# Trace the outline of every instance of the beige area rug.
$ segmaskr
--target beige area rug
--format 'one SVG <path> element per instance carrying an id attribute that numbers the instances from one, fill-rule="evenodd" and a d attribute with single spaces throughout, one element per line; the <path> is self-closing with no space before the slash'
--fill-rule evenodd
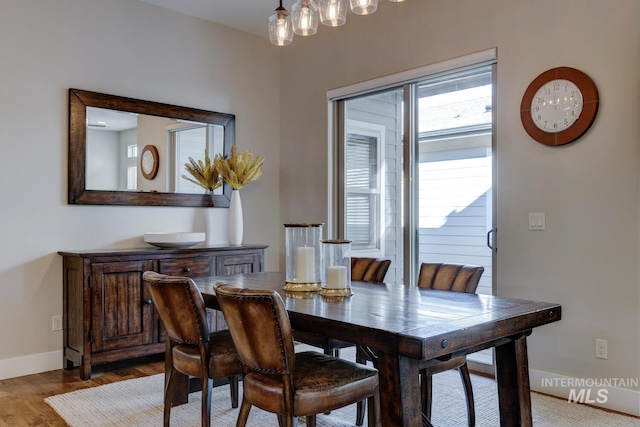
<path id="1" fill-rule="evenodd" d="M 124 381 L 49 397 L 44 400 L 71 426 L 77 427 L 94 426 L 120 426 L 124 427 L 161 426 L 163 418 L 163 374 Z M 537 427 L 612 426 L 619 427 L 640 427 L 640 420 L 634 418 L 612 413 L 546 396 L 532 393 L 533 424 Z M 433 426 L 459 427 L 467 425 L 465 401 L 459 376 L 455 371 L 434 375 Z M 476 405 L 477 427 L 495 427 L 499 425 L 496 383 L 490 379 L 472 375 Z M 212 402 L 212 426 L 235 426 L 238 409 L 230 409 L 230 398 L 228 386 L 215 387 Z M 200 426 L 200 393 L 192 393 L 189 397 L 189 403 L 172 409 L 171 424 L 175 426 Z M 318 414 L 317 425 L 328 427 L 354 426 L 356 410 L 353 405 L 334 411 L 330 415 Z M 254 427 L 278 426 L 276 416 L 252 407 L 248 425 Z M 302 418 L 298 424 L 305 425 Z"/>

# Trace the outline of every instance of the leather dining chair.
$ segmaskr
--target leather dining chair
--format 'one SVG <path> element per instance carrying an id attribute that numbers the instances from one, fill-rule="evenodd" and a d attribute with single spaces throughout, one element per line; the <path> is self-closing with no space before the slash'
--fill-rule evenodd
<path id="1" fill-rule="evenodd" d="M 368 282 L 383 283 L 392 260 L 385 259 L 362 257 L 351 257 L 351 280 Z M 344 341 L 327 337 L 322 335 L 298 330 L 294 330 L 294 337 L 295 341 L 299 342 L 323 349 L 325 354 L 339 357 L 339 350 L 354 346 L 354 344 Z M 364 402 L 359 402 L 357 407 L 356 426 L 363 426 L 365 410 Z M 362 349 L 357 348 L 356 355 L 356 362 L 366 364 L 369 358 Z"/>
<path id="2" fill-rule="evenodd" d="M 447 263 L 422 263 L 418 278 L 418 287 L 429 289 L 471 293 L 475 293 L 480 279 L 484 271 L 482 266 Z M 431 419 L 432 387 L 432 375 L 453 369 L 458 369 L 464 386 L 467 404 L 468 420 L 469 426 L 475 426 L 475 414 L 473 393 L 466 356 L 460 356 L 420 369 L 421 396 L 422 410 L 427 418 Z"/>
<path id="3" fill-rule="evenodd" d="M 170 276 L 148 271 L 143 274 L 143 280 L 147 287 L 154 305 L 165 329 L 170 348 L 170 363 L 166 363 L 166 378 L 164 400 L 164 426 L 168 427 L 170 422 L 170 414 L 178 371 L 186 375 L 200 378 L 202 382 L 202 405 L 201 410 L 202 426 L 210 426 L 211 400 L 213 378 L 229 378 L 232 407 L 238 408 L 238 380 L 242 372 L 242 365 L 229 330 L 211 332 L 207 321 L 205 303 L 199 290 L 191 278 Z"/>
<path id="4" fill-rule="evenodd" d="M 379 387 L 377 369 L 313 351 L 295 352 L 291 324 L 282 299 L 276 291 L 235 288 L 218 282 L 215 287 L 216 297 L 224 316 L 245 369 L 243 380 L 243 398 L 236 426 L 245 426 L 252 406 L 277 414 L 281 426 L 291 427 L 297 425 L 297 417 L 306 416 L 306 426 L 315 427 L 317 414 L 333 410 L 366 399 L 369 404 L 368 418 L 370 426 L 380 426 Z"/>

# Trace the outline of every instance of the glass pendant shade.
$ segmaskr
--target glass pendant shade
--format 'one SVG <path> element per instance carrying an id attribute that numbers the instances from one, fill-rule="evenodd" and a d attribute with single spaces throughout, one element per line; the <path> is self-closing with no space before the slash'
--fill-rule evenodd
<path id="1" fill-rule="evenodd" d="M 322 25 L 331 26 L 339 26 L 345 24 L 346 20 L 347 8 L 346 0 L 320 0 L 319 4 L 320 10 L 320 17 Z"/>
<path id="2" fill-rule="evenodd" d="M 317 31 L 319 17 L 319 13 L 317 8 L 312 0 L 300 0 L 292 6 L 292 13 L 291 11 L 293 26 L 293 30 L 295 34 L 306 36 L 315 34 Z"/>
<path id="3" fill-rule="evenodd" d="M 286 9 L 282 7 L 282 2 L 280 2 L 280 6 L 269 16 L 268 23 L 269 37 L 272 44 L 280 46 L 285 46 L 291 44 L 293 37 L 293 29 L 291 17 Z"/>
<path id="4" fill-rule="evenodd" d="M 374 13 L 376 11 L 377 7 L 378 0 L 350 0 L 350 4 L 352 12 L 359 15 L 366 15 Z"/>

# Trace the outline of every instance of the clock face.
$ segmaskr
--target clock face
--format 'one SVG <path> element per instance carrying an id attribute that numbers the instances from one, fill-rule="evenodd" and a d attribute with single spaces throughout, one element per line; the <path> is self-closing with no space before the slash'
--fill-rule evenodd
<path id="1" fill-rule="evenodd" d="M 154 163 L 153 154 L 149 151 L 147 151 L 143 154 L 142 159 L 142 167 L 143 171 L 147 174 L 150 174 L 153 169 Z"/>
<path id="2" fill-rule="evenodd" d="M 523 96 L 520 107 L 520 114 L 523 127 L 530 137 L 542 144 L 552 146 L 559 146 L 575 141 L 587 132 L 594 121 L 598 110 L 599 98 L 597 89 L 592 79 L 581 71 L 568 67 L 558 67 L 546 71 L 539 75 L 529 84 Z"/>
<path id="3" fill-rule="evenodd" d="M 562 79 L 556 79 L 548 82 L 540 87 L 535 94 L 531 103 L 531 117 L 536 127 L 543 131 L 550 133 L 556 133 L 561 132 L 569 128 L 577 121 L 581 114 L 583 109 L 583 96 L 576 84 L 568 80 Z"/>

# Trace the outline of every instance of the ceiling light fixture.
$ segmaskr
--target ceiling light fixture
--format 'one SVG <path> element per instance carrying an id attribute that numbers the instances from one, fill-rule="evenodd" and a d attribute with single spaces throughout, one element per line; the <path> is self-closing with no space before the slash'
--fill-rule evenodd
<path id="1" fill-rule="evenodd" d="M 312 0 L 300 0 L 292 6 L 292 12 L 293 30 L 295 34 L 306 36 L 315 34 L 317 31 L 319 16 L 318 9 Z"/>
<path id="2" fill-rule="evenodd" d="M 292 42 L 293 36 L 292 19 L 288 12 L 282 5 L 282 0 L 280 0 L 278 8 L 269 16 L 268 23 L 269 36 L 272 44 L 280 46 L 284 46 L 288 45 Z"/>
<path id="3" fill-rule="evenodd" d="M 359 15 L 366 15 L 371 14 L 375 12 L 377 8 L 378 0 L 350 0 L 350 4 L 352 12 Z"/>
<path id="4" fill-rule="evenodd" d="M 345 24 L 347 11 L 346 0 L 319 0 L 320 18 L 323 25 L 334 27 Z"/>
<path id="5" fill-rule="evenodd" d="M 272 44 L 280 46 L 289 45 L 292 41 L 294 33 L 303 36 L 313 35 L 317 32 L 318 20 L 324 25 L 332 27 L 344 25 L 346 21 L 347 9 L 347 0 L 297 0 L 291 8 L 291 15 L 282 5 L 282 0 L 279 0 L 279 6 L 269 17 L 269 36 Z M 377 10 L 378 0 L 348 0 L 353 13 L 359 15 L 368 15 L 373 13 Z M 395 3 L 403 2 L 406 0 L 386 0 Z"/>

